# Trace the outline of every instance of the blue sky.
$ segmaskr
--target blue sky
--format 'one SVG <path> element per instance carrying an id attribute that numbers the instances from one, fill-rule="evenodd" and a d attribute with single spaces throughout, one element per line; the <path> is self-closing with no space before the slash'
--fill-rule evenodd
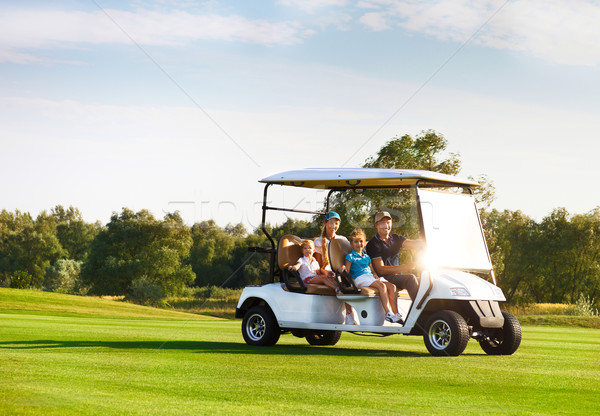
<path id="1" fill-rule="evenodd" d="M 600 130 L 600 27 L 600 3 L 587 1 L 331 0 L 211 1 L 0 1 L 0 139 L 1 209 L 39 212 L 59 204 L 80 208 L 86 220 L 108 222 L 111 213 L 125 207 L 150 210 L 158 217 L 177 208 L 188 223 L 214 218 L 221 225 L 243 221 L 250 227 L 258 225 L 262 186 L 256 181 L 279 171 L 307 167 L 358 167 L 392 137 L 434 128 L 449 140 L 449 151 L 461 154 L 464 176 L 486 174 L 496 185 L 498 209 L 521 210 L 538 220 L 560 206 L 572 213 L 584 213 L 600 205 L 596 184 L 600 176 L 597 135 Z"/>

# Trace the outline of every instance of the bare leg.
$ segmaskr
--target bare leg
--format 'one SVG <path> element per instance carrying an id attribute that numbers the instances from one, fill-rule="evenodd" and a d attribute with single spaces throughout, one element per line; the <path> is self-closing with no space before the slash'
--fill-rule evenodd
<path id="1" fill-rule="evenodd" d="M 397 303 L 397 299 L 396 286 L 393 284 L 389 282 L 383 282 L 385 285 L 387 289 L 392 312 L 394 313 L 398 313 Z"/>
<path id="2" fill-rule="evenodd" d="M 311 282 L 311 283 L 318 284 L 322 284 L 327 286 L 335 290 L 337 286 L 332 280 L 327 278 L 323 276 L 316 276 Z"/>
<path id="3" fill-rule="evenodd" d="M 377 280 L 370 285 L 370 287 L 377 288 L 379 292 L 379 296 L 384 310 L 387 313 L 391 311 L 391 309 L 389 299 L 387 292 L 386 287 L 383 282 Z"/>

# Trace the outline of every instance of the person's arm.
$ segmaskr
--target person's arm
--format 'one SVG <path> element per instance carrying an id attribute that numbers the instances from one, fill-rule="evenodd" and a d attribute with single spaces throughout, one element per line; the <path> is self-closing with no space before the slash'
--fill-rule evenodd
<path id="1" fill-rule="evenodd" d="M 346 259 L 344 265 L 340 268 L 339 272 L 342 273 L 345 271 L 347 271 L 349 273 L 351 267 L 351 263 L 350 261 Z"/>
<path id="2" fill-rule="evenodd" d="M 423 240 L 419 239 L 413 240 L 407 239 L 403 242 L 402 247 L 404 249 L 419 250 L 425 248 L 425 243 Z"/>
<path id="3" fill-rule="evenodd" d="M 317 261 L 322 268 L 323 261 L 322 254 L 318 252 L 314 251 L 316 252 L 313 255 L 314 257 Z"/>
<path id="4" fill-rule="evenodd" d="M 371 271 L 372 274 L 375 279 L 378 279 L 379 277 L 377 273 L 375 272 L 373 264 L 373 262 L 372 260 L 369 264 Z"/>
<path id="5" fill-rule="evenodd" d="M 415 263 L 411 262 L 397 266 L 390 266 L 384 265 L 383 261 L 381 257 L 377 257 L 372 259 L 371 265 L 376 272 L 378 276 L 382 276 L 401 273 L 406 273 L 412 271 L 415 267 Z"/>
<path id="6" fill-rule="evenodd" d="M 288 265 L 287 267 L 288 269 L 292 269 L 297 271 L 301 266 L 301 262 L 299 262 L 294 265 Z"/>
<path id="7" fill-rule="evenodd" d="M 318 274 L 331 277 L 335 276 L 335 273 L 329 270 L 326 270 L 324 266 L 323 265 L 323 257 L 321 252 L 317 251 L 318 250 L 322 250 L 322 246 L 317 244 L 317 241 L 315 241 L 315 252 L 313 256 L 317 261 L 318 262 L 320 267 L 320 271 Z"/>
<path id="8" fill-rule="evenodd" d="M 315 273 L 320 276 L 327 277 L 329 272 L 330 273 L 332 272 L 325 270 L 324 269 L 320 267 L 320 263 L 317 261 L 317 266 L 315 269 Z M 317 260 L 316 257 L 313 253 L 314 260 Z M 314 265 L 313 266 L 314 268 Z"/>

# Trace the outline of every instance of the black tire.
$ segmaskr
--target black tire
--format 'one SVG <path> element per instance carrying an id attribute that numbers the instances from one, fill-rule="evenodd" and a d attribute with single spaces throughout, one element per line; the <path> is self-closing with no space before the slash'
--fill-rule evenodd
<path id="1" fill-rule="evenodd" d="M 468 327 L 463 317 L 459 314 L 453 311 L 438 311 L 430 317 L 425 328 L 425 333 L 423 334 L 424 342 L 429 352 L 434 356 L 458 356 L 464 351 L 470 338 Z"/>
<path id="2" fill-rule="evenodd" d="M 317 345 L 321 346 L 330 345 L 335 345 L 339 340 L 341 336 L 341 331 L 319 330 L 313 331 L 307 331 L 306 339 L 310 345 Z"/>
<path id="3" fill-rule="evenodd" d="M 268 306 L 258 305 L 249 309 L 244 316 L 242 323 L 242 332 L 244 340 L 248 345 L 257 346 L 272 346 L 278 341 L 281 333 L 279 326 L 274 315 Z"/>
<path id="4" fill-rule="evenodd" d="M 520 345 L 522 336 L 521 326 L 516 317 L 509 313 L 503 311 L 504 323 L 503 328 L 497 330 L 488 338 L 479 340 L 479 343 L 482 349 L 489 355 L 511 355 L 517 350 Z"/>

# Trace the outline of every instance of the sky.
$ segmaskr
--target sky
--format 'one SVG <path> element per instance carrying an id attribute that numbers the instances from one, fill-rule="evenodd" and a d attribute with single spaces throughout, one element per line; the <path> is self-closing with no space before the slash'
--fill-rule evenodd
<path id="1" fill-rule="evenodd" d="M 538 221 L 561 206 L 573 214 L 583 214 L 599 206 L 600 58 L 600 2 L 579 0 L 298 0 L 244 1 L 140 0 L 124 1 L 102 0 L 0 1 L 0 195 L 0 209 L 36 214 L 59 205 L 77 207 L 87 221 L 107 222 L 124 207 L 149 210 L 157 217 L 179 210 L 187 224 L 213 219 L 221 226 L 243 222 L 250 229 L 259 226 L 263 186 L 257 181 L 280 171 L 312 167 L 359 167 L 391 138 L 433 129 L 448 139 L 448 152 L 461 154 L 463 176 L 487 175 L 497 189 L 493 209 L 520 210 Z M 321 207 L 316 197 L 284 195 L 288 202 L 308 209 Z"/>

